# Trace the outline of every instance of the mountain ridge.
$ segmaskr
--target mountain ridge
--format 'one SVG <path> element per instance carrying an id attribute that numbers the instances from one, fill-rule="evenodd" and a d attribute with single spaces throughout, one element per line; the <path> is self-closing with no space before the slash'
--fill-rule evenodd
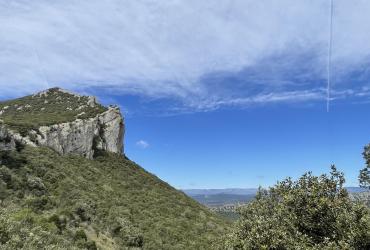
<path id="1" fill-rule="evenodd" d="M 209 195 L 224 194 L 243 195 L 249 195 L 256 194 L 258 190 L 258 188 L 227 188 L 223 189 L 221 188 L 219 189 L 182 189 L 182 191 L 189 195 Z"/>
<path id="2" fill-rule="evenodd" d="M 228 222 L 202 205 L 145 170 L 120 152 L 99 148 L 95 139 L 94 154 L 89 158 L 77 151 L 60 152 L 50 144 L 33 145 L 14 138 L 15 133 L 27 139 L 31 134 L 44 126 L 50 128 L 79 121 L 91 120 L 114 107 L 105 108 L 96 103 L 92 107 L 87 105 L 88 100 L 95 101 L 91 98 L 78 97 L 57 89 L 53 89 L 39 94 L 0 103 L 0 111 L 9 106 L 1 115 L 2 122 L 0 132 L 0 249 L 8 250 L 19 249 L 87 249 L 91 250 L 160 249 L 213 249 L 212 244 L 226 233 Z M 80 119 L 76 119 L 81 103 L 88 114 Z M 59 138 L 74 139 L 74 135 L 58 133 Z M 119 134 L 115 133 L 110 137 L 118 138 Z M 59 94 L 67 98 L 57 99 Z M 95 130 L 88 130 L 95 136 Z"/>

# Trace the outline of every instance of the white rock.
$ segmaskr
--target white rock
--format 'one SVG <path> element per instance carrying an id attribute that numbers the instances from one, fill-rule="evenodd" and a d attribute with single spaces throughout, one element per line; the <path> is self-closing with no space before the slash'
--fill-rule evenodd
<path id="1" fill-rule="evenodd" d="M 83 109 L 87 107 L 84 105 L 79 106 L 76 110 L 78 111 Z"/>
<path id="2" fill-rule="evenodd" d="M 76 93 L 72 92 L 71 91 L 59 88 L 58 89 L 59 93 L 60 92 L 69 94 L 76 97 L 81 97 L 83 96 Z"/>
<path id="3" fill-rule="evenodd" d="M 118 107 L 109 107 L 108 110 L 92 118 L 86 119 L 76 119 L 75 121 L 47 126 L 40 126 L 37 131 L 30 131 L 27 136 L 23 136 L 5 127 L 5 125 L 0 125 L 0 150 L 14 150 L 16 146 L 16 142 L 33 146 L 46 146 L 51 148 L 62 155 L 69 154 L 78 154 L 90 159 L 93 158 L 95 151 L 99 150 L 116 153 L 123 153 L 124 120 Z M 93 107 L 97 104 L 96 97 L 89 97 L 87 105 Z M 49 92 L 43 91 L 33 96 L 47 96 Z M 86 112 L 81 112 L 77 117 L 84 114 Z M 62 92 L 71 93 L 66 91 L 57 89 Z M 17 109 L 24 108 L 22 106 Z M 40 109 L 45 111 L 45 108 Z M 72 108 L 66 108 L 70 110 Z M 2 108 L 6 109 L 7 107 Z"/>
<path id="4" fill-rule="evenodd" d="M 40 127 L 36 144 L 49 147 L 61 154 L 70 154 L 68 153 L 78 154 L 90 159 L 93 157 L 95 150 L 101 150 L 116 153 L 123 153 L 124 121 L 118 108 L 110 108 L 105 112 L 93 118 L 85 119 L 78 119 L 72 122 Z"/>
<path id="5" fill-rule="evenodd" d="M 91 107 L 95 107 L 97 103 L 97 98 L 94 96 L 88 96 L 88 98 L 87 105 Z"/>

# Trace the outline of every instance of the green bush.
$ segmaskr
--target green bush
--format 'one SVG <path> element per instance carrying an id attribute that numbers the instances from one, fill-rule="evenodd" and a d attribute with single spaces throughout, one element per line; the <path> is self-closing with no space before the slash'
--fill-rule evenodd
<path id="1" fill-rule="evenodd" d="M 77 241 L 87 241 L 87 237 L 85 232 L 83 231 L 85 230 L 80 230 L 82 229 L 78 230 L 75 233 L 74 240 Z"/>
<path id="2" fill-rule="evenodd" d="M 370 144 L 364 147 L 363 156 L 365 160 L 366 164 L 366 165 L 360 172 L 359 178 L 360 186 L 366 188 L 370 189 Z"/>
<path id="3" fill-rule="evenodd" d="M 112 223 L 111 229 L 112 235 L 117 238 L 118 238 L 120 245 L 130 247 L 143 247 L 144 241 L 143 236 L 139 230 L 132 225 L 132 223 L 127 220 L 123 218 L 115 218 L 115 222 Z"/>
<path id="4" fill-rule="evenodd" d="M 49 201 L 48 197 L 44 196 L 40 196 L 42 197 L 30 197 L 26 200 L 26 204 L 27 204 L 29 208 L 33 209 L 33 211 L 40 212 L 46 209 Z"/>
<path id="5" fill-rule="evenodd" d="M 5 166 L 1 166 L 0 169 L 0 180 L 4 181 L 5 183 L 9 185 L 11 183 L 12 177 L 11 171 Z"/>
<path id="6" fill-rule="evenodd" d="M 8 233 L 6 228 L 5 225 L 1 224 L 0 225 L 0 245 L 4 244 L 8 241 L 9 241 L 10 238 L 9 233 Z"/>
<path id="7" fill-rule="evenodd" d="M 370 213 L 368 208 L 361 204 L 352 201 L 343 185 L 345 181 L 343 174 L 338 172 L 333 165 L 330 175 L 313 176 L 310 172 L 295 181 L 289 178 L 280 182 L 268 190 L 260 189 L 255 200 L 240 209 L 240 217 L 233 231 L 225 240 L 224 247 L 231 249 L 354 249 L 370 249 Z"/>
<path id="8" fill-rule="evenodd" d="M 93 241 L 87 241 L 84 245 L 84 247 L 88 250 L 97 250 L 97 247 L 95 242 Z"/>
<path id="9" fill-rule="evenodd" d="M 49 221 L 54 223 L 58 229 L 60 233 L 64 230 L 66 229 L 67 222 L 67 218 L 65 216 L 61 215 L 53 214 L 55 215 L 52 215 L 49 219 Z"/>
<path id="10" fill-rule="evenodd" d="M 2 203 L 9 195 L 9 191 L 8 191 L 6 183 L 4 181 L 0 180 L 0 205 L 2 205 Z"/>

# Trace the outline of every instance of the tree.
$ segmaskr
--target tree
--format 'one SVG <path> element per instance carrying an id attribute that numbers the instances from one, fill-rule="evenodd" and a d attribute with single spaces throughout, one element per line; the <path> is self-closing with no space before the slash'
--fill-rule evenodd
<path id="1" fill-rule="evenodd" d="M 345 182 L 343 173 L 338 172 L 333 164 L 330 175 L 313 176 L 310 171 L 294 182 L 290 177 L 280 182 L 268 190 L 259 189 L 256 199 L 239 210 L 240 217 L 233 230 L 227 237 L 223 247 L 227 249 L 370 249 L 370 210 L 362 204 L 353 202 L 350 198 L 348 193 L 343 186 Z"/>
<path id="2" fill-rule="evenodd" d="M 369 144 L 364 147 L 363 156 L 365 160 L 366 164 L 366 166 L 361 170 L 360 171 L 359 180 L 361 188 L 362 187 L 370 189 L 370 144 Z"/>

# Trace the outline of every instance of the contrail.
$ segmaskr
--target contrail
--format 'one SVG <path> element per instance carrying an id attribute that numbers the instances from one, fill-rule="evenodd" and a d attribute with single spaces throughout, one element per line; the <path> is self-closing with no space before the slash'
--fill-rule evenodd
<path id="1" fill-rule="evenodd" d="M 327 112 L 331 111 L 330 110 L 330 96 L 331 80 L 331 76 L 332 52 L 332 46 L 333 28 L 333 9 L 334 5 L 333 1 L 335 0 L 330 0 L 330 23 L 329 29 L 328 48 L 328 56 L 327 75 Z"/>

